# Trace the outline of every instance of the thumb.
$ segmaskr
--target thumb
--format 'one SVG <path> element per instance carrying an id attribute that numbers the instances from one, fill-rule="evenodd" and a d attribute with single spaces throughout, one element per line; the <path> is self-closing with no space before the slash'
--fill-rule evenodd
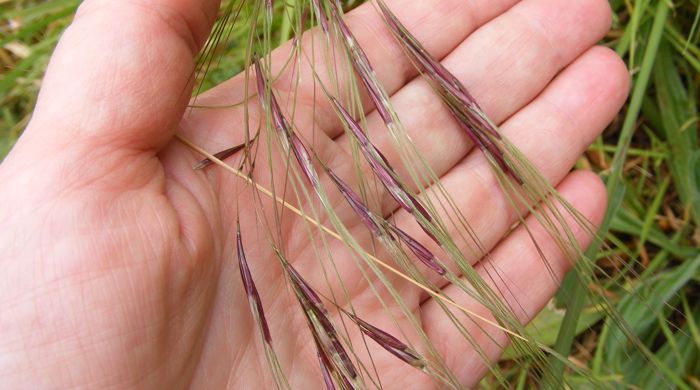
<path id="1" fill-rule="evenodd" d="M 89 150 L 109 148 L 125 148 L 141 151 L 157 151 L 170 139 L 190 97 L 196 55 L 207 36 L 218 11 L 219 0 L 86 0 L 80 7 L 74 21 L 62 37 L 50 61 L 32 120 L 18 143 L 16 153 L 28 152 L 33 148 L 56 151 L 67 147 Z"/>

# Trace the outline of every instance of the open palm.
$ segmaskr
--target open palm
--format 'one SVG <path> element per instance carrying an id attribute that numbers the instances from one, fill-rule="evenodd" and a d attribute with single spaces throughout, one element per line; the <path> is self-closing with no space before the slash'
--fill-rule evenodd
<path id="1" fill-rule="evenodd" d="M 243 182 L 218 168 L 193 172 L 191 165 L 201 158 L 172 137 L 177 133 L 214 152 L 243 140 L 242 108 L 186 110 L 195 54 L 206 37 L 219 6 L 216 0 L 86 1 L 53 56 L 32 122 L 0 168 L 0 292 L 0 376 L 9 388 L 51 387 L 254 388 L 271 385 L 259 339 L 240 280 L 235 252 L 235 220 L 240 217 L 247 256 L 268 316 L 275 347 L 294 388 L 318 388 L 321 378 L 311 338 L 299 308 L 287 286 L 254 210 L 255 198 Z M 599 221 L 605 204 L 605 190 L 591 173 L 568 173 L 578 156 L 614 116 L 627 95 L 627 71 L 612 51 L 593 46 L 609 29 L 610 11 L 605 0 L 567 2 L 558 0 L 392 0 L 387 2 L 424 45 L 465 83 L 495 122 L 572 204 L 593 221 Z M 526 323 L 548 300 L 557 288 L 524 231 L 516 229 L 504 238 L 515 218 L 481 154 L 471 151 L 471 145 L 390 36 L 373 7 L 365 4 L 347 15 L 347 21 L 373 63 L 411 137 L 493 255 L 475 266 L 479 271 L 492 261 L 519 296 L 517 313 Z M 353 177 L 348 141 L 328 104 L 314 93 L 311 77 L 303 77 L 296 98 L 295 125 L 320 156 L 348 181 Z M 478 381 L 486 366 L 443 317 L 441 309 L 421 291 L 395 281 L 444 359 L 468 386 Z M 329 241 L 358 315 L 389 332 L 396 330 L 339 242 Z M 306 279 L 321 290 L 327 288 L 301 219 L 286 214 L 280 230 L 289 259 Z M 434 382 L 373 344 L 369 346 L 385 387 L 427 388 Z M 197 99 L 200 105 L 221 106 L 242 100 L 246 78 L 238 76 Z M 329 183 L 324 183 L 340 214 L 363 246 L 370 248 L 372 239 Z M 376 113 L 367 112 L 371 139 L 399 167 L 386 130 Z M 386 196 L 380 207 L 413 235 L 421 236 L 420 228 Z M 545 242 L 542 247 L 559 275 L 566 273 L 568 261 Z M 502 349 L 474 328 L 473 332 L 494 360 Z M 283 79 L 275 85 L 283 104 L 291 87 Z M 476 303 L 463 297 L 459 304 L 484 312 Z M 281 64 L 288 52 L 283 48 L 272 56 Z M 493 330 L 495 340 L 505 341 L 505 336 Z"/>

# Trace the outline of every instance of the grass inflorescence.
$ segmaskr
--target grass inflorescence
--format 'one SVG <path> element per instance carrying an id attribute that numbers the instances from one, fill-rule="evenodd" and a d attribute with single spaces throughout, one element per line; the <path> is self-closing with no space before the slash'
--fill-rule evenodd
<path id="1" fill-rule="evenodd" d="M 489 119 L 466 87 L 430 54 L 383 0 L 373 1 L 374 8 L 405 53 L 478 150 L 483 153 L 523 227 L 530 215 L 576 267 L 563 281 L 558 294 L 528 328 L 517 320 L 521 302 L 503 304 L 502 297 L 515 297 L 518 292 L 491 288 L 504 278 L 499 268 L 488 268 L 484 277 L 477 273 L 470 259 L 490 258 L 486 246 L 415 147 L 365 51 L 344 19 L 344 13 L 363 2 L 320 0 L 282 2 L 229 0 L 222 3 L 221 15 L 202 54 L 196 74 L 200 93 L 240 71 L 245 71 L 253 87 L 243 93 L 248 127 L 248 110 L 260 112 L 259 132 L 247 131 L 241 143 L 202 159 L 195 169 L 224 167 L 255 189 L 260 209 L 266 196 L 275 205 L 265 233 L 308 326 L 308 339 L 315 347 L 319 383 L 330 389 L 389 387 L 375 367 L 374 358 L 384 353 L 423 372 L 442 387 L 461 388 L 461 384 L 403 298 L 407 289 L 420 290 L 437 301 L 449 325 L 488 370 L 482 387 L 578 387 L 697 388 L 700 384 L 700 307 L 697 284 L 700 268 L 700 156 L 697 91 L 700 87 L 700 13 L 697 0 L 671 3 L 663 0 L 610 1 L 615 21 L 604 42 L 626 60 L 633 82 L 632 94 L 624 110 L 588 150 L 577 165 L 597 171 L 606 182 L 611 202 L 606 218 L 598 231 L 554 190 L 527 159 Z M 1 3 L 0 62 L 4 68 L 0 88 L 0 153 L 8 151 L 30 117 L 40 78 L 50 51 L 79 2 L 75 0 L 19 0 Z M 353 155 L 353 167 L 338 167 L 316 148 L 314 125 L 296 121 L 294 86 L 281 92 L 276 83 L 282 74 L 299 83 L 301 68 L 310 66 L 319 93 L 315 102 L 336 113 Z M 262 353 L 277 388 L 289 388 L 289 369 L 279 361 L 258 289 L 244 250 L 246 231 L 235 236 L 241 280 L 261 339 Z M 341 240 L 376 301 L 387 310 L 382 324 L 392 324 L 391 333 L 356 312 L 326 239 Z M 275 228 L 287 210 L 303 220 L 322 271 L 328 286 L 312 284 L 300 273 Z M 367 110 L 375 109 L 392 144 L 380 148 L 367 127 Z M 405 210 L 413 219 L 404 226 L 381 208 L 384 191 L 396 207 Z M 456 302 L 460 293 L 481 304 L 485 313 L 474 313 Z M 578 247 L 573 230 L 582 230 L 595 241 L 589 249 Z M 491 363 L 487 348 L 510 346 L 500 363 Z M 290 52 L 281 60 L 270 55 L 274 47 L 291 39 Z M 364 230 L 359 233 L 341 211 L 346 205 Z M 357 235 L 368 234 L 380 245 L 361 245 Z M 445 293 L 444 283 L 457 287 L 458 293 Z M 401 162 L 390 166 L 389 152 Z M 369 349 L 369 339 L 384 351 Z M 320 63 L 331 72 L 316 73 Z M 538 252 L 541 243 L 529 234 Z M 434 195 L 423 190 L 435 184 Z M 372 105 L 362 105 L 364 94 Z M 193 109 L 205 109 L 194 100 Z"/>

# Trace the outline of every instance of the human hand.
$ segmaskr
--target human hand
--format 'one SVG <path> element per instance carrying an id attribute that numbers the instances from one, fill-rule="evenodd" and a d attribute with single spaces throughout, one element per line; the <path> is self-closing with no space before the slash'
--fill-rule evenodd
<path id="1" fill-rule="evenodd" d="M 317 388 L 321 377 L 306 325 L 251 206 L 237 214 L 236 207 L 256 202 L 238 179 L 219 169 L 192 171 L 191 164 L 201 158 L 172 137 L 180 133 L 213 152 L 243 141 L 243 109 L 186 111 L 195 56 L 207 35 L 219 5 L 213 0 L 86 1 L 60 43 L 49 66 L 33 119 L 11 153 L 0 167 L 0 292 L 0 376 L 9 388 L 49 387 L 258 388 L 269 376 L 238 272 L 235 245 L 235 220 L 240 217 L 250 266 L 262 296 L 277 352 L 294 388 Z M 623 64 L 608 48 L 592 47 L 609 29 L 610 11 L 605 0 L 567 2 L 552 0 L 396 1 L 387 1 L 407 27 L 464 82 L 488 114 L 570 202 L 592 221 L 599 221 L 605 206 L 605 191 L 593 173 L 568 173 L 577 157 L 615 115 L 626 97 L 628 77 Z M 522 228 L 501 239 L 515 218 L 481 154 L 472 152 L 467 139 L 427 85 L 420 79 L 371 6 L 364 5 L 349 14 L 346 20 L 371 59 L 411 137 L 493 255 L 475 266 L 482 272 L 491 261 L 521 295 L 522 322 L 533 318 L 557 288 Z M 420 290 L 405 287 L 405 298 L 446 360 L 467 386 L 477 382 L 487 367 L 446 321 L 437 305 Z M 299 86 L 295 118 L 300 131 L 315 125 L 314 149 L 339 172 L 352 161 L 344 134 L 326 103 L 314 100 L 313 86 L 308 79 Z M 339 242 L 330 242 L 358 313 L 389 332 L 395 327 L 375 300 Z M 311 284 L 321 289 L 325 286 L 300 219 L 288 218 L 281 228 L 289 259 Z M 389 388 L 429 388 L 433 381 L 370 344 L 383 383 Z M 199 105 L 218 106 L 242 100 L 245 78 L 238 76 L 197 99 Z M 371 139 L 396 163 L 388 135 L 376 113 L 367 114 Z M 552 243 L 541 245 L 558 276 L 564 275 L 569 264 Z M 467 322 L 494 360 L 502 351 Z M 348 218 L 360 243 L 369 248 L 372 239 L 362 226 Z M 420 236 L 407 213 L 396 211 L 397 224 Z M 397 209 L 388 197 L 382 205 L 387 216 Z M 478 312 L 479 305 L 465 298 L 458 303 Z M 327 191 L 337 205 L 344 202 L 335 191 Z M 493 337 L 503 342 L 506 336 L 494 330 Z M 283 47 L 273 56 L 287 57 Z M 277 83 L 283 96 L 285 83 Z"/>

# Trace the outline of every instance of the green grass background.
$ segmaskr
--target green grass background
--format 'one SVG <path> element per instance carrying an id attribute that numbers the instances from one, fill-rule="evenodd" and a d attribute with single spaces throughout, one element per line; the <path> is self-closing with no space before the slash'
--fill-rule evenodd
<path id="1" fill-rule="evenodd" d="M 640 259 L 635 269 L 639 277 L 626 282 L 626 287 L 650 296 L 644 303 L 629 299 L 610 282 L 605 291 L 640 338 L 654 353 L 654 364 L 671 380 L 662 381 L 653 370 L 643 369 L 644 357 L 630 346 L 614 327 L 607 327 L 611 320 L 589 308 L 581 287 L 573 280 L 566 280 L 563 287 L 567 293 L 558 295 L 535 321 L 541 341 L 571 355 L 571 361 L 590 367 L 599 381 L 613 384 L 622 381 L 647 389 L 669 387 L 700 389 L 700 184 L 700 146 L 698 142 L 699 125 L 697 93 L 700 89 L 700 55 L 699 0 L 611 0 L 615 24 L 602 43 L 615 50 L 627 63 L 633 83 L 630 99 L 617 118 L 579 161 L 579 167 L 593 169 L 607 181 L 611 199 L 610 213 L 605 227 L 613 234 L 607 236 L 620 260 Z M 0 0 L 0 159 L 7 153 L 29 120 L 49 56 L 61 32 L 70 21 L 79 0 Z M 204 89 L 228 78 L 241 69 L 243 40 L 235 38 L 219 49 L 220 58 L 208 74 Z M 501 364 L 515 385 L 530 388 L 523 366 L 512 365 L 506 358 Z M 600 265 L 612 273 L 628 264 L 615 264 L 599 252 Z M 586 387 L 587 380 L 566 369 L 563 374 L 569 383 Z M 281 42 L 286 34 L 282 26 L 277 37 Z M 487 377 L 483 383 L 486 388 L 490 381 Z M 562 308 L 569 308 L 567 316 Z"/>

